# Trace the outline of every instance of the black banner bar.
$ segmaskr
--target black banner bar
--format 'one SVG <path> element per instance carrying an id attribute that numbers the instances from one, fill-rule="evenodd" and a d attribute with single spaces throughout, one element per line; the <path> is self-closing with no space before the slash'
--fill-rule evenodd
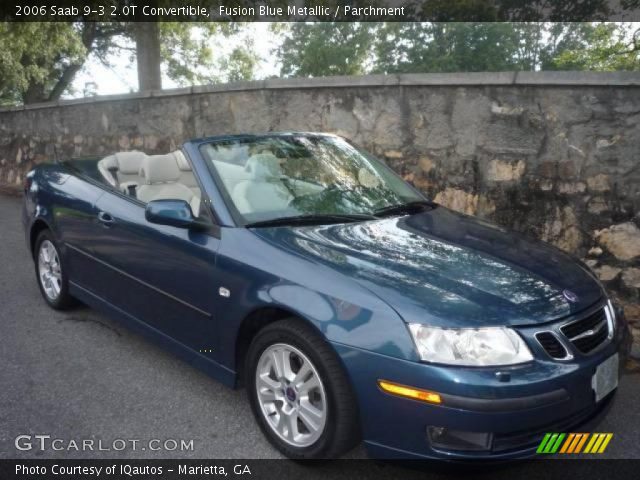
<path id="1" fill-rule="evenodd" d="M 11 0 L 0 3 L 0 16 L 2 20 L 18 22 L 93 21 L 108 22 L 171 21 L 214 22 L 263 21 L 376 22 L 380 21 L 403 22 L 412 21 L 499 22 L 504 21 L 527 22 L 548 21 L 557 22 L 613 21 L 640 22 L 640 0 L 387 0 L 186 0 L 60 0 L 53 2 L 46 0 Z"/>
<path id="2" fill-rule="evenodd" d="M 68 460 L 0 460 L 0 478 L 4 480 L 139 480 L 146 479 L 171 480 L 228 478 L 241 479 L 315 480 L 400 479 L 404 480 L 421 479 L 447 479 L 472 475 L 476 478 L 496 480 L 513 480 L 543 478 L 547 480 L 573 478 L 583 480 L 599 478 L 610 480 L 636 478 L 640 464 L 640 460 L 599 460 L 581 457 L 573 460 L 551 460 L 543 458 L 528 461 L 497 464 L 477 463 L 463 464 L 447 464 L 442 462 L 412 461 L 332 460 L 308 462 L 297 462 L 286 460 L 218 460 L 214 459 L 192 460 Z"/>

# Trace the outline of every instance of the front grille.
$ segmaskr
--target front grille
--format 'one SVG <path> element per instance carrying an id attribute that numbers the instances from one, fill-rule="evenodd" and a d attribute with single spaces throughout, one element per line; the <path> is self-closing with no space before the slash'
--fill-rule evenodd
<path id="1" fill-rule="evenodd" d="M 562 332 L 570 339 L 575 337 L 596 326 L 600 323 L 606 320 L 606 315 L 604 309 L 602 309 L 585 318 L 566 325 L 561 328 Z"/>
<path id="2" fill-rule="evenodd" d="M 563 326 L 560 330 L 581 353 L 588 353 L 594 350 L 604 342 L 605 342 L 609 335 L 609 328 L 607 316 L 604 308 L 585 318 Z"/>
<path id="3" fill-rule="evenodd" d="M 564 359 L 568 356 L 568 352 L 552 332 L 547 331 L 543 332 L 536 333 L 536 338 L 540 344 L 548 354 L 550 357 L 557 359 Z"/>
<path id="4" fill-rule="evenodd" d="M 573 343 L 580 352 L 584 353 L 588 353 L 593 350 L 601 344 L 607 339 L 608 335 L 608 327 L 606 322 L 596 330 L 594 334 L 574 341 Z"/>

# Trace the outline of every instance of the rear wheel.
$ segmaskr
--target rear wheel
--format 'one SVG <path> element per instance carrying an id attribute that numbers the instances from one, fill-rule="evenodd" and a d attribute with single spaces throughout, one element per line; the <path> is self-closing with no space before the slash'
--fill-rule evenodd
<path id="1" fill-rule="evenodd" d="M 298 459 L 333 458 L 341 455 L 355 446 L 359 439 L 356 402 L 348 379 L 336 355 L 324 340 L 312 329 L 296 319 L 287 319 L 271 324 L 259 332 L 249 348 L 245 374 L 247 391 L 253 412 L 263 432 L 274 446 L 288 457 Z"/>
<path id="2" fill-rule="evenodd" d="M 75 303 L 68 291 L 68 280 L 64 269 L 60 251 L 50 231 L 44 230 L 39 234 L 35 244 L 35 250 L 34 254 L 36 275 L 38 280 L 39 287 L 44 299 L 52 308 L 62 310 L 70 307 Z"/>

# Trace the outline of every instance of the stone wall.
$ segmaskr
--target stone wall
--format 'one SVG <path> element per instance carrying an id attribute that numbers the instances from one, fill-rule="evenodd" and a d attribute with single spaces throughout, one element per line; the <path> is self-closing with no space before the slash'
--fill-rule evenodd
<path id="1" fill-rule="evenodd" d="M 585 259 L 611 289 L 629 302 L 628 313 L 632 320 L 639 320 L 640 276 L 640 74 L 634 73 L 544 73 L 438 74 L 271 80 L 59 102 L 0 111 L 0 186 L 20 185 L 25 173 L 36 163 L 50 161 L 57 152 L 60 157 L 105 154 L 115 150 L 142 149 L 149 153 L 169 151 L 188 138 L 227 133 L 294 130 L 333 131 L 350 138 L 387 161 L 400 174 L 438 202 L 464 212 L 483 217 L 550 242 Z"/>

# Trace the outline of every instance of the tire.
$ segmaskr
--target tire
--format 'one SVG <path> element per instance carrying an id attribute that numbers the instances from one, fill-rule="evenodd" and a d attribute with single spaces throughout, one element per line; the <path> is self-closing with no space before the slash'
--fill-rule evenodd
<path id="1" fill-rule="evenodd" d="M 65 310 L 75 305 L 77 301 L 69 294 L 68 279 L 63 258 L 60 252 L 60 249 L 52 234 L 49 230 L 43 230 L 36 239 L 33 256 L 34 260 L 36 277 L 40 291 L 44 299 L 51 308 L 58 310 Z"/>
<path id="2" fill-rule="evenodd" d="M 245 385 L 253 413 L 261 429 L 272 445 L 287 457 L 295 460 L 310 459 L 337 458 L 355 447 L 360 439 L 357 404 L 351 385 L 337 355 L 317 332 L 298 319 L 290 318 L 273 323 L 259 331 L 249 348 L 245 365 Z M 283 356 L 289 358 L 290 369 L 280 369 L 286 381 L 279 380 L 274 355 L 283 363 Z M 315 431 L 309 425 L 319 427 Z M 318 412 L 322 413 L 323 419 L 318 416 Z M 297 419 L 292 421 L 294 415 Z"/>

